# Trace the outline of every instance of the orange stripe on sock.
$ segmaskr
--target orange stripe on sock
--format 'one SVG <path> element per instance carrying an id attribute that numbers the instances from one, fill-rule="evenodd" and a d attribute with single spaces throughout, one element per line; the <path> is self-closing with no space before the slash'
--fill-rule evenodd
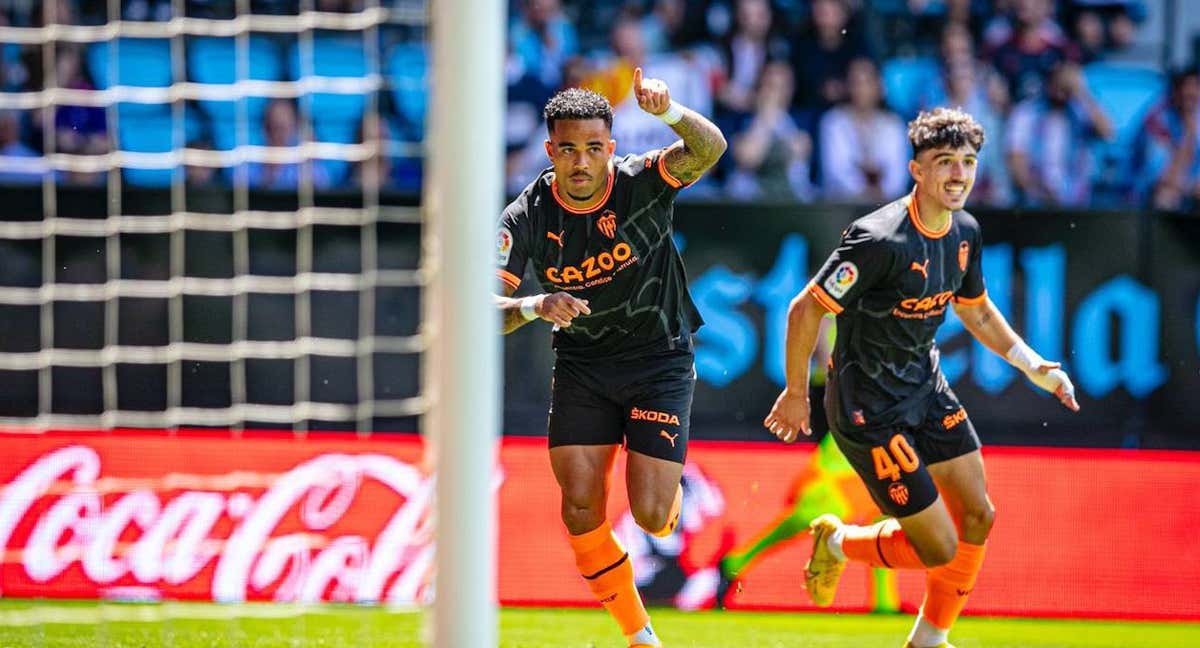
<path id="1" fill-rule="evenodd" d="M 985 546 L 959 542 L 955 556 L 949 563 L 929 570 L 926 579 L 926 592 L 924 601 L 921 607 L 921 614 L 928 622 L 941 629 L 949 630 L 964 609 L 969 594 L 974 587 L 984 559 Z"/>
<path id="2" fill-rule="evenodd" d="M 577 567 L 589 588 L 618 624 L 624 634 L 629 635 L 638 632 L 650 621 L 635 585 L 633 568 L 627 554 L 613 533 L 611 525 L 606 521 L 599 527 L 583 534 L 568 536 L 571 546 L 575 553 Z"/>
<path id="3" fill-rule="evenodd" d="M 924 569 L 925 565 L 920 559 L 903 530 L 895 519 L 889 519 L 870 526 L 846 526 L 842 545 L 843 553 L 851 560 L 866 563 L 873 567 L 884 567 L 892 569 Z"/>

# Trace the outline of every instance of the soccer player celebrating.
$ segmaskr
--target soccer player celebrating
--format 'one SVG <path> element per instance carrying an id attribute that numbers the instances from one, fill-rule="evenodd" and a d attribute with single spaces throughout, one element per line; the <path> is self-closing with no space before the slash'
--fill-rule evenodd
<path id="1" fill-rule="evenodd" d="M 722 155 L 727 143 L 717 127 L 700 115 L 671 101 L 667 85 L 657 79 L 643 79 L 640 67 L 634 71 L 633 90 L 640 108 L 667 123 L 682 139 L 664 149 L 614 159 L 615 141 L 611 139 L 612 107 L 600 94 L 575 88 L 558 92 L 543 109 L 550 138 L 544 144 L 551 163 L 505 210 L 500 221 L 497 252 L 504 297 L 497 297 L 505 334 L 539 317 L 553 324 L 556 357 L 549 424 L 550 463 L 562 492 L 561 513 L 580 573 L 633 646 L 660 646 L 635 585 L 632 565 L 606 517 L 608 479 L 622 443 L 628 448 L 626 479 L 632 516 L 645 531 L 665 537 L 677 525 L 682 495 L 680 480 L 685 459 L 695 376 L 691 336 L 703 322 L 689 295 L 683 264 L 671 236 L 674 198 L 680 189 L 696 181 Z M 542 294 L 512 299 L 528 263 L 532 263 Z"/>
<path id="2" fill-rule="evenodd" d="M 913 156 L 908 168 L 917 185 L 911 193 L 852 223 L 819 273 L 790 304 L 786 340 L 786 384 L 763 424 L 786 443 L 809 431 L 808 370 L 820 320 L 827 311 L 836 314 L 838 331 L 824 402 L 832 435 L 882 510 L 892 517 L 871 526 L 845 525 L 834 515 L 819 516 L 811 525 L 815 547 L 805 573 L 806 587 L 817 606 L 830 605 L 847 559 L 894 569 L 923 569 L 927 573 L 925 598 L 906 646 L 911 648 L 948 647 L 948 634 L 976 581 L 995 511 L 988 497 L 979 440 L 969 418 L 941 372 L 934 336 L 950 304 L 973 337 L 1020 369 L 1037 386 L 1054 394 L 1066 408 L 1078 411 L 1072 384 L 1058 363 L 1044 360 L 1015 333 L 987 295 L 980 265 L 982 239 L 978 222 L 963 209 L 975 179 L 977 155 L 984 142 L 984 131 L 968 113 L 942 108 L 920 114 L 908 127 Z"/>

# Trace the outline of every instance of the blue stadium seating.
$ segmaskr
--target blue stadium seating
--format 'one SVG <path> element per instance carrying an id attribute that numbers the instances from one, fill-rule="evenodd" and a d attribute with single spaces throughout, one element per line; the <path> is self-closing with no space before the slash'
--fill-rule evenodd
<path id="1" fill-rule="evenodd" d="M 1083 72 L 1086 84 L 1100 106 L 1111 119 L 1116 134 L 1114 141 L 1098 143 L 1094 151 L 1098 164 L 1096 181 L 1102 198 L 1118 199 L 1128 189 L 1131 181 L 1132 145 L 1147 109 L 1163 96 L 1166 84 L 1164 76 L 1156 69 L 1127 64 L 1097 62 L 1085 66 Z"/>
<path id="2" fill-rule="evenodd" d="M 237 53 L 236 38 L 199 37 L 187 41 L 188 77 L 198 83 L 217 84 L 233 84 L 237 78 Z M 212 122 L 212 140 L 216 150 L 230 150 L 237 144 L 236 122 L 238 109 L 236 101 L 214 101 L 207 100 L 198 102 Z M 251 36 L 249 42 L 248 79 L 272 81 L 282 79 L 284 74 L 283 61 L 278 48 L 270 41 L 263 37 Z M 246 112 L 249 128 L 249 143 L 258 144 L 262 142 L 261 127 L 262 114 L 268 98 L 251 96 L 246 98 Z"/>
<path id="3" fill-rule="evenodd" d="M 169 152 L 175 148 L 173 129 L 175 122 L 171 114 L 155 115 L 141 114 L 131 117 L 126 108 L 118 111 L 118 144 L 121 151 L 149 153 Z M 122 170 L 125 180 L 132 185 L 148 187 L 166 187 L 171 184 L 173 169 L 155 169 L 126 167 Z M 183 125 L 183 142 L 197 135 L 201 127 L 195 119 L 185 118 Z"/>
<path id="4" fill-rule="evenodd" d="M 881 68 L 881 76 L 886 100 L 889 106 L 905 119 L 915 116 L 919 108 L 919 102 L 924 86 L 937 81 L 939 77 L 939 67 L 936 59 L 929 57 L 914 57 L 912 58 L 896 58 L 885 61 Z"/>
<path id="5" fill-rule="evenodd" d="M 329 77 L 364 77 L 368 71 L 362 36 L 336 35 L 316 35 L 313 40 L 313 59 L 310 73 L 316 76 Z M 311 97 L 311 105 L 314 123 L 325 122 L 351 121 L 356 124 L 360 120 L 366 105 L 366 95 L 362 93 L 351 94 L 313 93 Z M 294 43 L 289 49 L 290 78 L 300 79 L 304 71 L 300 56 L 300 46 Z"/>
<path id="6" fill-rule="evenodd" d="M 98 89 L 105 89 L 114 85 L 144 87 L 169 87 L 173 81 L 172 62 L 169 39 L 120 38 L 116 43 L 116 77 L 112 77 L 109 62 L 110 42 L 100 42 L 89 45 L 86 56 L 88 69 Z M 161 115 L 169 112 L 168 104 L 137 104 L 125 102 L 118 106 L 132 115 Z"/>

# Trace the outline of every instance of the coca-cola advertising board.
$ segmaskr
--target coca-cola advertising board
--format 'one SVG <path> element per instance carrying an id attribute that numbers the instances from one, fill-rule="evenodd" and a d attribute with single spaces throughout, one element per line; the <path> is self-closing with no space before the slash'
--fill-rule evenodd
<path id="1" fill-rule="evenodd" d="M 418 604 L 430 600 L 434 551 L 432 521 L 433 477 L 419 437 L 411 435 L 240 433 L 206 431 L 9 433 L 0 435 L 0 539 L 4 548 L 0 593 L 7 597 L 88 597 L 210 600 L 343 601 Z M 968 614 L 1200 619 L 1193 583 L 1200 582 L 1200 546 L 1192 541 L 1200 456 L 1190 452 L 1005 448 L 985 448 L 990 493 L 999 513 Z M 759 535 L 790 508 L 794 483 L 814 454 L 813 444 L 696 441 L 690 445 L 682 522 L 675 534 L 659 540 L 640 532 L 628 514 L 622 480 L 614 479 L 609 516 L 633 560 L 645 597 L 689 609 L 711 606 L 716 584 L 715 563 L 722 553 Z M 543 439 L 508 437 L 499 442 L 497 471 L 499 599 L 509 605 L 593 605 L 577 573 L 558 517 L 559 497 Z M 729 606 L 747 609 L 810 609 L 798 577 L 810 548 L 806 533 L 778 546 L 747 571 Z M 852 565 L 843 579 L 835 610 L 869 610 L 872 580 L 865 569 Z M 897 581 L 902 610 L 915 610 L 922 596 L 923 574 L 903 571 Z M 472 520 L 452 520 L 454 532 L 475 533 Z"/>

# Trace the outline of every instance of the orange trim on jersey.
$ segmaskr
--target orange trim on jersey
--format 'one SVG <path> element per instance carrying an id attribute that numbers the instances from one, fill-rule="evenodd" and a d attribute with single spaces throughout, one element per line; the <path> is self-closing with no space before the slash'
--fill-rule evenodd
<path id="1" fill-rule="evenodd" d="M 506 284 L 513 288 L 514 290 L 518 288 L 521 282 L 521 278 L 512 273 L 501 268 L 496 271 L 499 278 Z"/>
<path id="2" fill-rule="evenodd" d="M 988 298 L 986 290 L 976 297 L 965 297 L 955 296 L 952 298 L 955 303 L 968 306 L 973 306 L 981 304 Z"/>
<path id="3" fill-rule="evenodd" d="M 920 218 L 916 195 L 916 189 L 915 187 L 909 196 L 907 208 L 910 219 L 919 232 L 928 238 L 937 239 L 946 235 L 949 231 L 953 222 L 953 214 L 948 218 L 944 227 L 938 231 L 932 230 L 926 227 L 922 222 Z"/>
<path id="4" fill-rule="evenodd" d="M 818 303 L 828 311 L 836 315 L 841 314 L 844 309 L 822 288 L 813 281 L 806 286 L 805 291 L 811 294 Z"/>
<path id="5" fill-rule="evenodd" d="M 608 169 L 608 176 L 606 188 L 603 194 L 598 200 L 590 206 L 582 209 L 572 207 L 565 202 L 559 195 L 558 183 L 556 177 L 552 182 L 551 188 L 553 197 L 556 201 L 565 211 L 575 214 L 586 214 L 595 211 L 605 204 L 610 197 L 614 183 L 615 175 L 615 170 L 610 163 Z"/>

